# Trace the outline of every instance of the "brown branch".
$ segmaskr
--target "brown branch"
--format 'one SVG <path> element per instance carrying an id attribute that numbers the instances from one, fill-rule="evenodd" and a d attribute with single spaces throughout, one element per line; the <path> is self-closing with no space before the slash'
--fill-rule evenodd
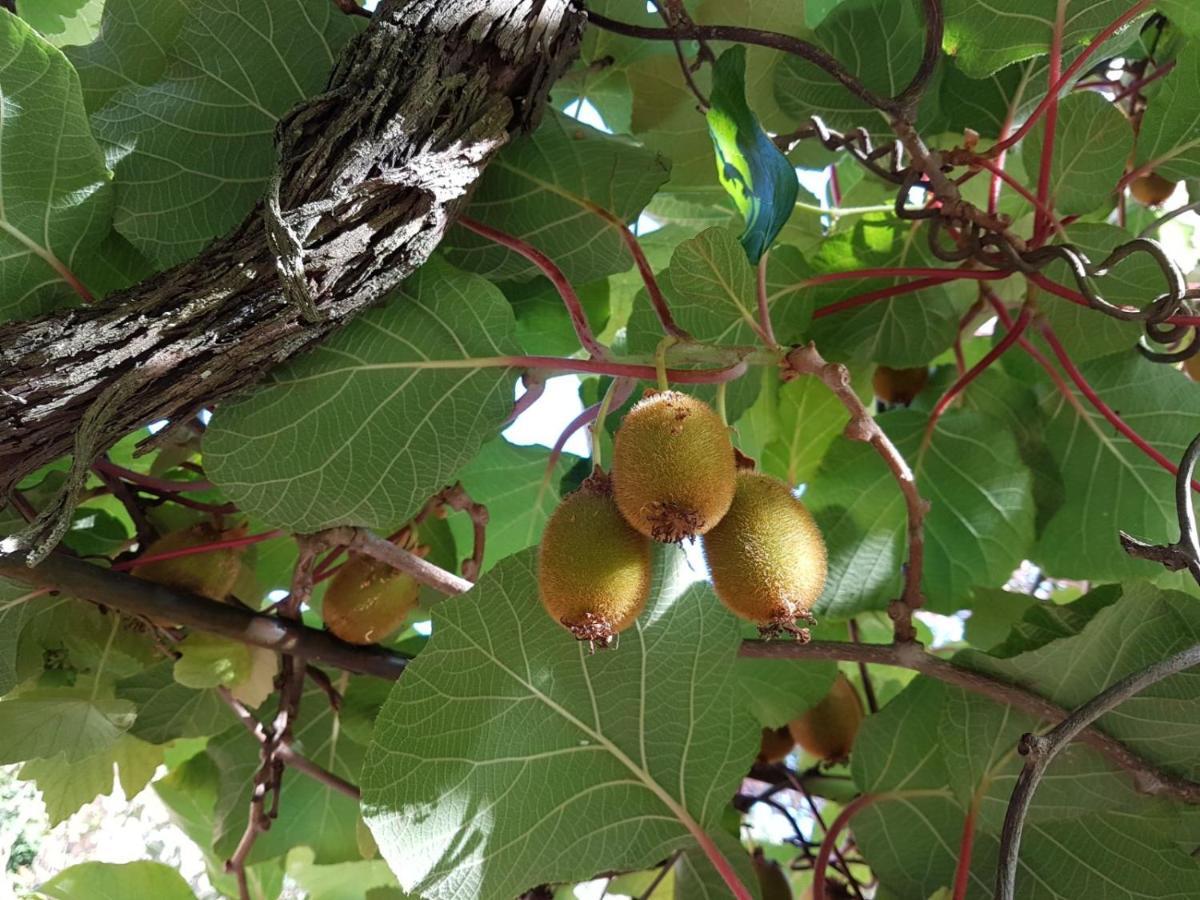
<path id="1" fill-rule="evenodd" d="M 920 643 L 910 642 L 881 645 L 818 641 L 801 644 L 794 642 L 747 640 L 741 645 L 739 656 L 754 658 L 808 660 L 835 660 L 876 664 L 906 668 L 943 682 L 981 695 L 1002 704 L 1013 706 L 1040 719 L 1057 723 L 1067 718 L 1067 710 L 1040 696 L 1015 685 L 960 666 L 926 652 Z M 1164 772 L 1131 750 L 1123 743 L 1099 730 L 1089 727 L 1078 734 L 1081 741 L 1099 752 L 1133 776 L 1135 787 L 1142 793 L 1172 797 L 1190 804 L 1200 804 L 1200 784 Z"/>
<path id="2" fill-rule="evenodd" d="M 94 456 L 147 421 L 183 419 L 200 405 L 228 397 L 320 341 L 382 298 L 428 258 L 464 207 L 484 169 L 511 136 L 536 126 L 552 85 L 575 58 L 584 18 L 569 0 L 383 0 L 367 29 L 348 43 L 333 70 L 327 90 L 289 112 L 277 126 L 278 213 L 261 203 L 237 227 L 208 245 L 200 255 L 95 304 L 0 326 L 0 498 L 26 474 L 73 451 L 81 420 L 94 409 L 85 446 Z M 296 301 L 295 279 L 285 285 L 275 251 L 282 231 L 297 238 L 288 248 L 287 272 L 306 271 L 320 321 L 308 321 Z"/>
<path id="3" fill-rule="evenodd" d="M 486 529 L 489 522 L 489 513 L 485 505 L 474 502 L 459 481 L 454 484 L 441 490 L 430 499 L 422 510 L 413 520 L 413 525 L 418 525 L 432 515 L 445 519 L 447 509 L 466 512 L 471 520 L 473 527 L 473 552 L 470 558 L 464 561 L 462 568 L 464 578 L 473 583 L 478 579 L 482 566 L 485 551 Z"/>
<path id="4" fill-rule="evenodd" d="M 468 592 L 473 586 L 472 582 L 453 574 L 390 542 L 375 535 L 366 529 L 350 527 L 338 527 L 320 533 L 326 547 L 340 546 L 351 552 L 367 556 L 385 563 L 397 570 L 408 574 L 418 581 L 443 593 L 453 596 Z"/>
<path id="5" fill-rule="evenodd" d="M 1200 665 L 1200 645 L 1196 645 L 1120 680 L 1066 716 L 1049 732 L 1043 736 L 1026 733 L 1021 739 L 1018 750 L 1027 758 L 1012 793 L 1003 826 L 997 871 L 995 897 L 999 900 L 1013 900 L 1021 835 L 1025 818 L 1040 780 L 1058 753 L 1100 717 L 1131 697 L 1169 677 Z"/>
<path id="6" fill-rule="evenodd" d="M 24 583 L 74 596 L 127 614 L 176 623 L 220 635 L 279 653 L 298 652 L 310 660 L 355 673 L 393 680 L 399 677 L 409 661 L 405 657 L 379 647 L 346 644 L 327 632 L 306 627 L 301 624 L 173 590 L 157 584 L 103 568 L 56 552 L 31 570 L 18 556 L 0 556 L 0 575 Z"/>
<path id="7" fill-rule="evenodd" d="M 818 377 L 837 397 L 850 414 L 850 420 L 844 432 L 848 438 L 869 443 L 880 455 L 892 473 L 904 496 L 907 513 L 908 559 L 904 569 L 904 585 L 901 597 L 888 608 L 889 615 L 894 621 L 895 638 L 899 642 L 915 642 L 916 632 L 912 621 L 913 613 L 925 604 L 921 586 L 924 554 L 924 519 L 930 505 L 920 497 L 913 472 L 898 450 L 879 426 L 852 388 L 849 373 L 844 365 L 827 363 L 811 342 L 808 346 L 794 348 L 784 357 L 782 378 L 787 381 L 802 373 Z"/>

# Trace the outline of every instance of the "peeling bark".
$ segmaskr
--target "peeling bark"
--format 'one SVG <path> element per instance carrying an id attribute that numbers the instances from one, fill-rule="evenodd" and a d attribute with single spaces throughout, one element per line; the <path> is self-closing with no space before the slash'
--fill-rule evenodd
<path id="1" fill-rule="evenodd" d="M 385 0 L 370 27 L 347 46 L 331 76 L 328 90 L 291 111 L 278 125 L 280 223 L 261 202 L 234 231 L 215 241 L 194 259 L 111 296 L 101 304 L 0 326 L 0 499 L 26 474 L 72 450 L 76 430 L 86 411 L 125 379 L 116 409 L 96 425 L 95 450 L 103 450 L 134 429 L 154 420 L 180 418 L 252 384 L 272 368 L 318 342 L 377 301 L 428 258 L 462 208 L 485 166 L 512 135 L 536 125 L 551 86 L 575 56 L 584 20 L 567 0 Z M 302 254 L 272 252 L 297 240 Z M 320 317 L 302 314 L 311 300 Z"/>

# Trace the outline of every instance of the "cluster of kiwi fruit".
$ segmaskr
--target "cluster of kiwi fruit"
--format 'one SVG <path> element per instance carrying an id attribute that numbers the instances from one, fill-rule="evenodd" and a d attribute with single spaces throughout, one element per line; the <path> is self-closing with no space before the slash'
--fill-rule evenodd
<path id="1" fill-rule="evenodd" d="M 674 543 L 700 537 L 717 596 L 731 611 L 773 635 L 784 631 L 805 635 L 794 623 L 805 618 L 824 587 L 827 568 L 825 543 L 809 511 L 782 481 L 740 466 L 725 422 L 708 404 L 683 392 L 650 390 L 625 416 L 615 436 L 611 474 L 597 470 L 558 506 L 547 524 L 540 547 L 539 578 L 541 601 L 552 618 L 579 639 L 604 647 L 637 619 L 651 594 L 651 542 Z"/>

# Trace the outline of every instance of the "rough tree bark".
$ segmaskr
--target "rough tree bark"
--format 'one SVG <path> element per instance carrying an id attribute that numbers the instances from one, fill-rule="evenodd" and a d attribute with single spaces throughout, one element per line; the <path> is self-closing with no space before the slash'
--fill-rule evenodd
<path id="1" fill-rule="evenodd" d="M 376 301 L 427 259 L 461 209 L 485 166 L 513 134 L 535 125 L 551 86 L 575 56 L 584 19 L 568 0 L 384 0 L 370 27 L 347 46 L 332 74 L 327 91 L 294 109 L 278 125 L 280 219 L 271 216 L 268 201 L 259 204 L 236 229 L 209 245 L 199 256 L 96 304 L 0 327 L 0 504 L 22 476 L 71 451 L 82 420 L 97 452 L 148 421 L 185 416 L 254 382 L 270 369 L 316 343 Z"/>

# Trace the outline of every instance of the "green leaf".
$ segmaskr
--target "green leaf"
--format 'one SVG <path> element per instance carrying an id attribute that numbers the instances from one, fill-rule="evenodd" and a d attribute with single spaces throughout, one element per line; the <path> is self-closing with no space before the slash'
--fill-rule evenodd
<path id="1" fill-rule="evenodd" d="M 1050 172 L 1050 208 L 1067 215 L 1080 215 L 1114 203 L 1114 188 L 1121 177 L 1133 146 L 1133 129 L 1127 116 L 1115 105 L 1099 94 L 1086 91 L 1067 95 L 1059 102 Z M 1025 169 L 1030 173 L 1039 173 L 1046 125 L 1044 119 L 1023 141 L 1022 150 Z"/>
<path id="2" fill-rule="evenodd" d="M 1164 178 L 1175 179 L 1200 176 L 1200 98 L 1194 88 L 1200 75 L 1200 45 L 1190 41 L 1179 53 L 1174 69 L 1161 80 L 1159 89 L 1146 108 L 1138 134 L 1136 152 L 1136 164 L 1138 168 L 1148 165 Z"/>
<path id="3" fill-rule="evenodd" d="M 523 351 L 528 355 L 570 356 L 580 351 L 580 343 L 571 318 L 558 291 L 546 279 L 526 282 L 506 282 L 501 286 L 513 308 L 516 319 L 517 337 Z M 592 331 L 599 336 L 603 332 L 610 314 L 610 285 L 607 279 L 577 287 L 576 291 Z"/>
<path id="4" fill-rule="evenodd" d="M 489 513 L 483 569 L 488 570 L 499 561 L 539 542 L 546 522 L 559 501 L 559 482 L 578 458 L 568 454 L 562 456 L 548 473 L 549 451 L 541 447 L 516 446 L 499 437 L 484 445 L 478 456 L 459 473 L 459 479 L 473 500 L 486 506 Z M 473 527 L 467 515 L 455 515 L 450 522 L 457 545 L 467 551 L 473 544 Z"/>
<path id="5" fill-rule="evenodd" d="M 0 765 L 63 754 L 69 762 L 76 762 L 110 747 L 131 727 L 137 714 L 134 705 L 126 700 L 89 697 L 87 691 L 74 688 L 36 688 L 0 701 Z"/>
<path id="6" fill-rule="evenodd" d="M 696 830 L 713 831 L 757 744 L 760 731 L 740 700 L 733 668 L 740 629 L 704 586 L 657 582 L 651 605 L 613 651 L 591 655 L 545 615 L 538 601 L 533 551 L 506 559 L 467 595 L 436 606 L 431 642 L 396 685 L 377 722 L 362 780 L 364 814 L 381 850 L 406 889 L 431 899 L 464 896 L 507 899 L 535 883 L 584 880 L 601 870 L 645 868 L 692 844 Z"/>
<path id="7" fill-rule="evenodd" d="M 766 446 L 761 462 L 763 470 L 795 486 L 811 481 L 828 449 L 850 420 L 845 408 L 829 388 L 818 377 L 803 375 L 779 386 L 777 411 L 778 437 Z M 860 397 L 870 397 L 865 378 L 860 375 L 854 382 L 854 388 Z"/>
<path id="8" fill-rule="evenodd" d="M 288 877 L 302 889 L 307 900 L 360 900 L 371 888 L 397 886 L 395 877 L 382 860 L 367 860 L 331 865 L 314 865 L 312 849 L 300 847 L 288 854 L 286 868 Z"/>
<path id="9" fill-rule="evenodd" d="M 0 73 L 0 103 L 4 110 L 0 142 L 0 320 L 30 317 L 79 300 L 73 270 L 97 248 L 111 228 L 113 196 L 103 155 L 87 124 L 77 74 L 62 53 L 45 42 L 24 21 L 10 14 L 0 16 L 0 57 L 6 62 Z"/>
<path id="10" fill-rule="evenodd" d="M 202 632 L 190 633 L 178 646 L 179 656 L 174 663 L 173 674 L 176 681 L 186 687 L 198 690 L 236 684 L 249 676 L 251 665 L 251 648 L 243 643 Z"/>
<path id="11" fill-rule="evenodd" d="M 125 679 L 117 683 L 117 696 L 134 704 L 137 709 L 137 717 L 130 734 L 150 743 L 163 744 L 178 738 L 215 735 L 229 728 L 231 713 L 215 692 L 193 690 L 176 682 L 173 677 L 173 662 L 167 660 L 139 674 Z"/>
<path id="12" fill-rule="evenodd" d="M 953 287 L 933 286 L 892 298 L 878 300 L 848 309 L 827 309 L 837 303 L 871 291 L 909 283 L 915 279 L 903 278 L 849 278 L 818 285 L 805 292 L 815 305 L 814 320 L 808 335 L 827 359 L 859 363 L 874 362 L 900 368 L 924 365 L 952 346 L 961 316 L 974 298 L 972 294 L 956 294 Z M 821 274 L 848 272 L 868 267 L 929 266 L 944 268 L 945 264 L 929 257 L 924 231 L 894 221 L 864 217 L 848 232 L 829 238 L 813 261 L 813 268 Z"/>
<path id="13" fill-rule="evenodd" d="M 609 211 L 623 222 L 633 222 L 668 176 L 667 161 L 626 138 L 606 134 L 560 114 L 547 115 L 537 131 L 505 148 L 488 167 L 466 214 L 502 232 L 527 240 L 553 260 L 571 281 L 580 284 L 631 268 L 633 262 L 618 229 L 593 211 L 593 205 Z M 451 263 L 495 281 L 533 279 L 542 273 L 525 258 L 459 226 L 450 231 L 443 243 Z"/>
<path id="14" fill-rule="evenodd" d="M 731 895 L 728 885 L 707 857 L 698 851 L 692 850 L 681 855 L 675 866 L 674 891 L 672 896 L 679 900 L 724 900 Z M 761 896 L 761 890 L 747 851 L 735 837 L 723 832 L 713 835 L 714 843 L 729 862 L 743 885 L 756 900 Z"/>
<path id="15" fill-rule="evenodd" d="M 261 862 L 286 855 L 292 847 L 301 846 L 311 847 L 318 865 L 360 860 L 356 829 L 360 811 L 356 801 L 310 777 L 295 775 L 284 778 L 279 803 L 283 812 L 269 831 L 259 837 L 249 858 L 251 862 Z M 233 853 L 245 829 L 253 788 L 253 775 L 261 764 L 260 743 L 239 725 L 209 742 L 207 753 L 217 765 L 220 786 L 215 811 L 216 826 L 213 847 L 218 857 L 226 858 Z M 296 750 L 317 764 L 352 783 L 358 783 L 364 750 L 341 733 L 325 692 L 314 688 L 304 694 L 295 735 Z M 263 715 L 274 715 L 273 708 Z"/>
<path id="16" fill-rule="evenodd" d="M 215 0 L 202 6 L 189 7 L 167 52 L 159 80 L 141 83 L 160 68 L 156 54 L 126 70 L 122 61 L 117 69 L 130 86 L 117 90 L 91 118 L 96 135 L 109 146 L 117 178 L 116 228 L 143 253 L 161 267 L 192 257 L 203 245 L 238 222 L 259 198 L 275 163 L 273 135 L 276 121 L 293 106 L 322 89 L 339 50 L 360 27 L 357 20 L 322 0 Z M 174 10 L 151 18 L 143 34 L 125 15 L 111 45 L 97 49 L 89 61 L 117 60 L 156 34 L 174 32 Z M 110 90 L 116 75 L 96 88 Z"/>
<path id="17" fill-rule="evenodd" d="M 969 77 L 982 78 L 1011 63 L 1048 53 L 1051 45 L 1056 11 L 1056 4 L 1045 0 L 1007 0 L 1001 5 L 986 0 L 948 0 L 945 4 L 945 30 L 943 48 Z M 1082 44 L 1129 9 L 1127 0 L 1063 0 L 1060 4 L 1063 17 L 1062 45 L 1066 50 Z M 1130 29 L 1136 35 L 1136 24 Z"/>
<path id="18" fill-rule="evenodd" d="M 781 727 L 820 701 L 829 691 L 837 670 L 835 662 L 802 662 L 798 660 L 780 660 L 740 658 L 734 668 L 743 693 L 743 701 L 762 726 L 773 728 Z"/>
<path id="19" fill-rule="evenodd" d="M 950 613 L 963 606 L 972 586 L 1003 583 L 1024 557 L 1033 540 L 1033 503 L 1030 472 L 1020 461 L 1012 435 L 976 412 L 951 411 L 943 415 L 926 451 L 920 449 L 926 418 L 913 410 L 900 410 L 879 416 L 879 423 L 914 469 L 920 494 L 932 504 L 925 522 L 925 562 L 923 588 L 931 610 Z M 805 497 L 823 530 L 829 552 L 829 579 L 815 612 L 842 620 L 866 609 L 881 609 L 898 594 L 904 550 L 905 507 L 898 486 L 872 446 L 839 437 L 830 448 Z"/>
<path id="20" fill-rule="evenodd" d="M 157 900 L 195 900 L 195 895 L 176 869 L 162 863 L 145 861 L 123 864 L 89 862 L 70 867 L 39 887 L 40 892 L 56 900 L 128 900 L 133 897 L 150 898 Z"/>
<path id="21" fill-rule="evenodd" d="M 148 784 L 163 757 L 162 748 L 125 735 L 109 748 L 82 760 L 70 762 L 63 756 L 32 760 L 23 765 L 18 776 L 21 780 L 34 781 L 42 797 L 52 827 L 63 821 L 98 796 L 111 793 L 114 786 L 114 766 L 118 767 L 124 796 L 131 800 Z"/>
<path id="22" fill-rule="evenodd" d="M 204 437 L 206 471 L 241 508 L 277 525 L 308 532 L 346 523 L 387 529 L 408 519 L 497 433 L 511 408 L 516 370 L 496 363 L 500 357 L 517 354 L 512 311 L 495 285 L 434 260 L 407 280 L 386 306 L 370 310 L 308 354 L 278 369 L 247 399 L 220 407 Z"/>
<path id="23" fill-rule="evenodd" d="M 1108 581 L 1135 576 L 1182 583 L 1181 576 L 1165 573 L 1160 565 L 1130 558 L 1120 548 L 1117 533 L 1120 529 L 1152 543 L 1168 543 L 1178 538 L 1173 489 L 1174 477 L 1118 432 L 1077 393 L 1075 403 L 1068 402 L 1056 391 L 1049 394 L 1044 404 L 1049 416 L 1044 440 L 1058 467 L 1065 492 L 1064 503 L 1045 528 L 1031 558 L 1055 577 Z M 1153 364 L 1131 352 L 1095 360 L 1080 366 L 1082 374 L 1096 392 L 1152 446 L 1170 460 L 1177 460 L 1200 428 L 1200 398 L 1193 383 L 1171 367 Z"/>
<path id="24" fill-rule="evenodd" d="M 24 19 L 51 44 L 58 47 L 74 44 L 84 44 L 92 40 L 100 28 L 101 15 L 106 0 L 17 0 L 16 13 Z"/>
<path id="25" fill-rule="evenodd" d="M 883 97 L 894 97 L 905 88 L 918 68 L 925 40 L 925 29 L 915 4 L 909 0 L 848 0 L 839 5 L 815 30 L 814 42 L 827 51 L 868 88 Z M 798 56 L 788 55 L 781 60 L 776 71 L 775 96 L 780 108 L 798 121 L 817 114 L 832 128 L 845 130 L 860 126 L 877 133 L 890 133 L 876 110 L 851 94 L 828 73 Z M 926 105 L 937 98 L 934 89 L 927 94 Z"/>
<path id="26" fill-rule="evenodd" d="M 0 579 L 0 696 L 5 695 L 18 684 L 17 659 L 20 638 L 26 624 L 39 610 L 41 595 L 36 588 L 5 579 Z M 3 528 L 4 510 L 0 509 L 0 528 Z"/>
<path id="27" fill-rule="evenodd" d="M 706 119 L 697 107 L 695 97 L 687 87 L 674 54 L 658 54 L 638 60 L 628 67 L 626 74 L 633 96 L 631 119 L 631 132 L 636 135 L 651 149 L 665 156 L 670 162 L 670 186 L 712 185 L 713 157 Z M 708 89 L 708 71 L 700 70 L 694 77 L 702 92 Z"/>
<path id="28" fill-rule="evenodd" d="M 184 0 L 105 0 L 101 22 L 101 32 L 97 39 L 85 46 L 69 48 L 66 53 L 79 72 L 86 109 L 90 114 L 102 107 L 121 88 L 135 86 L 149 86 L 162 77 L 170 58 L 169 51 L 178 37 L 188 6 Z"/>
<path id="29" fill-rule="evenodd" d="M 757 265 L 762 256 L 772 245 L 793 211 L 799 185 L 795 170 L 763 130 L 745 100 L 745 48 L 736 44 L 724 52 L 714 66 L 713 86 L 707 118 L 717 160 L 718 177 L 745 220 L 745 228 L 739 239 L 751 264 Z"/>

